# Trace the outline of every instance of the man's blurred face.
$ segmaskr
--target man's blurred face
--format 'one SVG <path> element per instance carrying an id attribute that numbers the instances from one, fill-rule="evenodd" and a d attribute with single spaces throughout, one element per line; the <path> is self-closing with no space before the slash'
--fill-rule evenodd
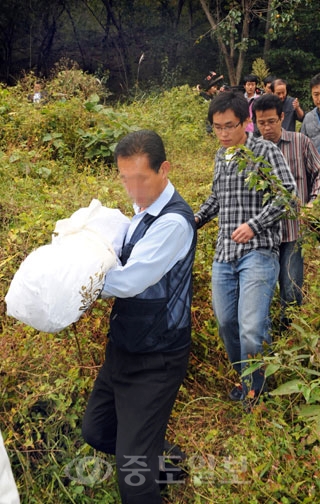
<path id="1" fill-rule="evenodd" d="M 278 84 L 274 85 L 274 94 L 278 96 L 282 102 L 283 101 L 284 101 L 287 95 L 287 89 L 285 84 Z"/>
<path id="2" fill-rule="evenodd" d="M 120 178 L 130 198 L 142 209 L 149 207 L 160 195 L 168 183 L 167 177 L 170 167 L 169 161 L 164 161 L 161 165 L 158 172 L 155 172 L 150 166 L 149 159 L 146 154 L 138 154 L 130 157 L 118 157 L 117 162 Z"/>
<path id="3" fill-rule="evenodd" d="M 313 86 L 311 92 L 313 101 L 315 106 L 320 110 L 320 83 L 319 85 Z"/>

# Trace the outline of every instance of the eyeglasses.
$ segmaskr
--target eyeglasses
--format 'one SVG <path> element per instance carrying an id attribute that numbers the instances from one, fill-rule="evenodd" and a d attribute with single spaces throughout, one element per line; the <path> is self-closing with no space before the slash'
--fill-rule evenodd
<path id="1" fill-rule="evenodd" d="M 227 125 L 223 127 L 213 124 L 213 126 L 216 132 L 218 133 L 222 133 L 224 131 L 232 132 L 233 131 L 241 124 L 241 121 L 240 121 L 235 125 Z"/>
<path id="2" fill-rule="evenodd" d="M 258 127 L 262 127 L 262 128 L 268 125 L 269 126 L 273 126 L 280 121 L 280 118 L 274 119 L 274 118 L 272 119 L 265 120 L 259 121 L 261 120 L 257 121 L 257 123 Z"/>

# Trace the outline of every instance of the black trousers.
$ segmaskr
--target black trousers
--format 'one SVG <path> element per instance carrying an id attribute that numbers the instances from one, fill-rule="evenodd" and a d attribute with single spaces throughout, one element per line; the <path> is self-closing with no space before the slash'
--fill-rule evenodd
<path id="1" fill-rule="evenodd" d="M 95 382 L 83 420 L 82 431 L 85 441 L 99 451 L 116 455 L 117 472 L 122 504 L 160 504 L 162 501 L 159 488 L 159 465 L 163 452 L 165 435 L 168 421 L 180 386 L 185 376 L 189 355 L 189 347 L 178 352 L 138 354 L 130 354 L 119 349 L 109 341 L 107 348 L 105 361 Z"/>

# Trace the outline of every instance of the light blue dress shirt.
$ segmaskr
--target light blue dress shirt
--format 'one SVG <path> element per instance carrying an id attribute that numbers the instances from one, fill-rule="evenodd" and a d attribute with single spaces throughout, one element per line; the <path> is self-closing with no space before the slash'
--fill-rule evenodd
<path id="1" fill-rule="evenodd" d="M 101 294 L 101 298 L 116 297 L 123 298 L 132 297 L 142 292 L 147 288 L 157 283 L 177 262 L 185 257 L 191 245 L 193 237 L 193 230 L 191 224 L 179 214 L 169 213 L 160 217 L 150 226 L 145 234 L 135 245 L 125 266 L 118 265 L 108 271 L 105 278 L 105 283 Z M 148 208 L 141 212 L 138 206 L 134 205 L 135 214 L 128 229 L 125 242 L 128 242 L 134 231 L 146 213 L 157 216 L 170 200 L 174 192 L 174 188 L 169 180 L 167 185 L 156 201 L 151 204 Z"/>

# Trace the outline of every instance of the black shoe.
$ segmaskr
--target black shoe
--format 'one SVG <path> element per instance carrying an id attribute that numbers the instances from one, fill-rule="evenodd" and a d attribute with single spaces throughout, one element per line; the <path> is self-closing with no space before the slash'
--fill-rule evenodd
<path id="1" fill-rule="evenodd" d="M 239 401 L 243 400 L 243 389 L 241 384 L 237 384 L 229 393 L 229 398 L 233 401 Z"/>
<path id="2" fill-rule="evenodd" d="M 176 465 L 168 461 L 165 461 L 165 471 L 161 470 L 159 474 L 159 480 L 157 480 L 160 488 L 160 492 L 163 494 L 168 488 L 169 484 L 184 484 L 184 480 L 188 475 L 187 471 L 181 467 Z"/>
<path id="3" fill-rule="evenodd" d="M 186 478 L 188 474 L 186 470 L 178 465 L 185 461 L 187 457 L 185 453 L 176 445 L 172 445 L 165 439 L 164 450 L 163 456 L 168 460 L 162 459 L 161 461 L 162 463 L 160 468 L 159 481 L 158 481 L 162 495 L 168 489 L 168 485 L 173 484 L 180 484 L 184 483 L 184 479 Z"/>
<path id="4" fill-rule="evenodd" d="M 177 460 L 176 464 L 181 462 L 187 459 L 186 453 L 182 452 L 179 446 L 171 444 L 166 439 L 164 442 L 164 455 L 168 456 L 170 458 L 171 456 L 174 457 L 174 460 Z"/>

